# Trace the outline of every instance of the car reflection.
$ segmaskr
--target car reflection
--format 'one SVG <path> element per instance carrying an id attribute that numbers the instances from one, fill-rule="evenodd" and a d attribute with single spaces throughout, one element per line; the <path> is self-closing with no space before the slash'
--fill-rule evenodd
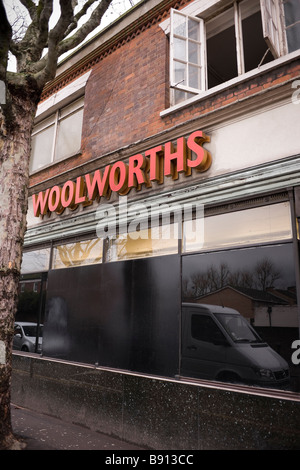
<path id="1" fill-rule="evenodd" d="M 42 349 L 43 324 L 39 326 L 39 331 L 37 349 L 36 351 L 37 326 L 38 327 L 37 323 L 29 322 L 16 322 L 14 329 L 13 350 L 20 350 L 26 352 L 34 352 L 41 353 Z"/>
<path id="2" fill-rule="evenodd" d="M 182 307 L 182 366 L 181 371 L 182 375 L 228 382 L 234 382 L 267 386 L 285 386 L 289 384 L 290 378 L 289 366 L 286 361 L 265 342 L 260 337 L 239 312 L 233 309 L 214 305 L 190 303 L 184 303 Z"/>

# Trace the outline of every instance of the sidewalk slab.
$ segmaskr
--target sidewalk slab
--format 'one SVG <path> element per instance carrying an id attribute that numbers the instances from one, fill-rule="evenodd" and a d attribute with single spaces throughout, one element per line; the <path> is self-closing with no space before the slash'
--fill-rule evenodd
<path id="1" fill-rule="evenodd" d="M 145 448 L 139 447 L 116 438 L 90 430 L 82 426 L 62 421 L 62 420 L 11 404 L 12 425 L 15 435 L 22 439 L 27 445 L 25 450 L 104 450 L 108 451 L 139 450 L 146 450 Z"/>

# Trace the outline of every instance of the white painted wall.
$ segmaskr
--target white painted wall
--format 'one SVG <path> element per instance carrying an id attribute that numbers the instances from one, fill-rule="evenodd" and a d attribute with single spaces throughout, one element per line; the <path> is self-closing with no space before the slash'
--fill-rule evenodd
<path id="1" fill-rule="evenodd" d="M 298 327 L 297 309 L 298 309 L 297 305 L 285 306 L 276 305 L 272 307 L 271 320 L 272 326 L 277 327 Z M 254 325 L 258 327 L 270 326 L 269 320 L 269 316 L 267 312 L 267 307 L 265 306 L 263 307 L 257 307 L 255 310 L 255 321 Z"/>
<path id="2" fill-rule="evenodd" d="M 213 161 L 211 168 L 207 174 L 211 177 L 246 168 L 249 168 L 260 164 L 291 156 L 300 153 L 300 141 L 299 137 L 300 131 L 300 104 L 294 104 L 290 102 L 286 104 L 266 110 L 259 111 L 249 116 L 245 116 L 236 121 L 225 124 L 219 127 L 207 129 L 207 133 L 211 136 L 211 143 L 204 145 L 211 153 Z"/>

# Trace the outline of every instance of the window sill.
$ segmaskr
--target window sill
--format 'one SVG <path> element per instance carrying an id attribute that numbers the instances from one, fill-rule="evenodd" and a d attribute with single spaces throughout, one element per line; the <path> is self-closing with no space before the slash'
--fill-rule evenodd
<path id="1" fill-rule="evenodd" d="M 165 117 L 171 114 L 181 110 L 187 107 L 200 102 L 222 91 L 238 85 L 250 79 L 260 75 L 262 73 L 270 71 L 284 64 L 286 64 L 300 57 L 300 50 L 298 50 L 288 54 L 273 61 L 256 69 L 254 69 L 240 76 L 234 78 L 217 86 L 203 92 L 187 100 L 172 106 L 161 112 L 160 113 L 160 117 Z"/>

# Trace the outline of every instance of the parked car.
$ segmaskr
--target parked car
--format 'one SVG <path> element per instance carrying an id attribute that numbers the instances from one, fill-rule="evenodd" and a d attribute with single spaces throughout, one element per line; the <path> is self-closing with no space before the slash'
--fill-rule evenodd
<path id="1" fill-rule="evenodd" d="M 14 330 L 13 349 L 18 350 L 29 352 L 34 352 L 41 353 L 42 347 L 42 343 L 43 325 L 39 325 L 39 334 L 37 352 L 36 348 L 37 324 L 30 322 L 16 322 Z"/>

